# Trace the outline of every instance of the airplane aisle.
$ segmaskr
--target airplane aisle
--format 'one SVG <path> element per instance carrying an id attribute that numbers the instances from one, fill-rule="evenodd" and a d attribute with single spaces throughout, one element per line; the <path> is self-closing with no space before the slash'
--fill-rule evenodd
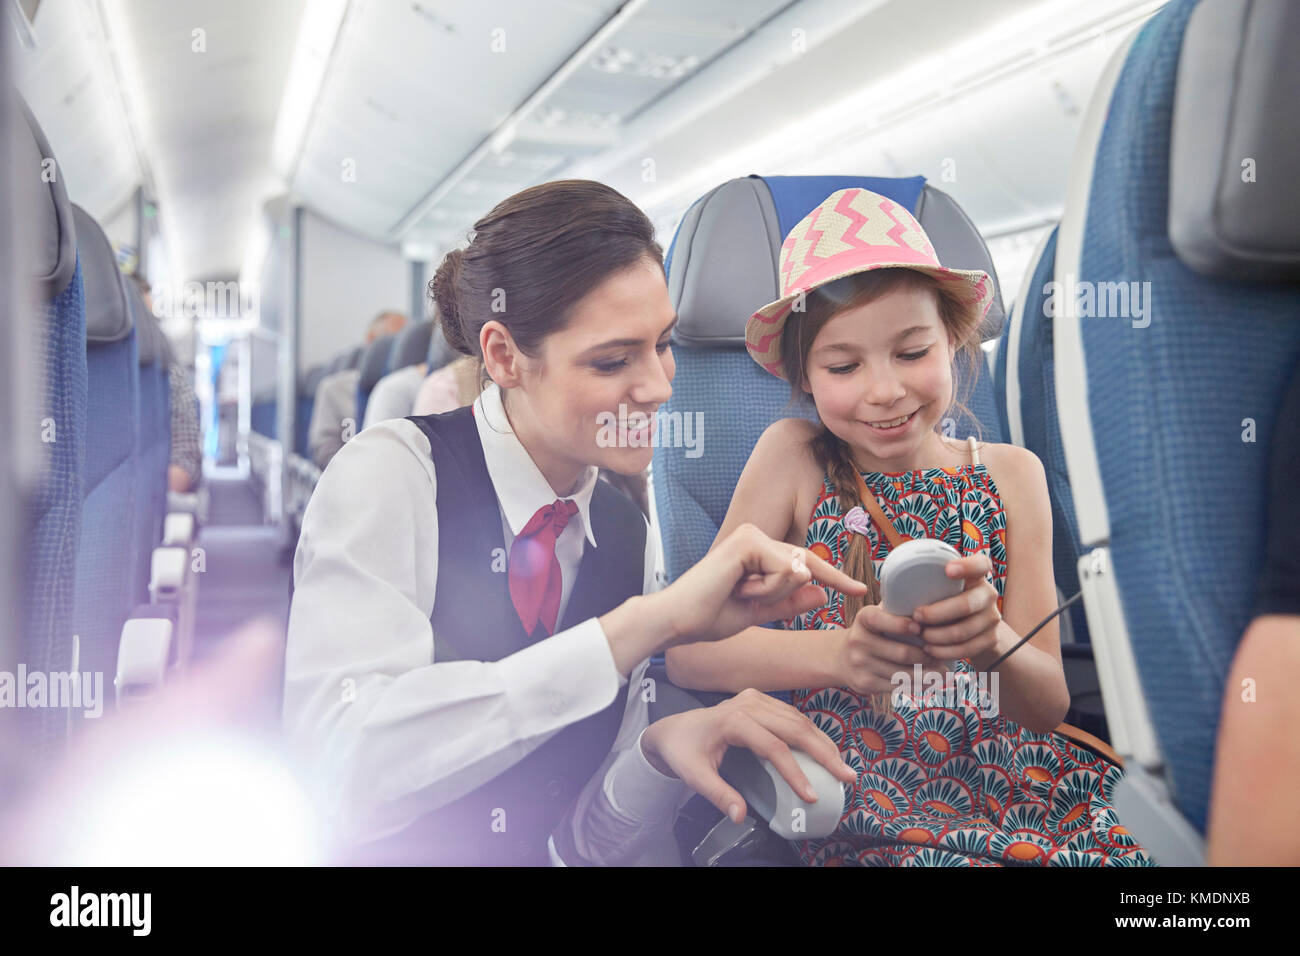
<path id="1" fill-rule="evenodd" d="M 249 480 L 231 477 L 208 477 L 209 519 L 200 532 L 199 544 L 203 548 L 205 568 L 199 580 L 194 661 L 200 663 L 217 649 L 222 641 L 255 616 L 266 615 L 274 619 L 282 634 L 287 625 L 291 563 L 282 558 L 282 547 L 275 527 L 262 524 L 260 499 Z"/>

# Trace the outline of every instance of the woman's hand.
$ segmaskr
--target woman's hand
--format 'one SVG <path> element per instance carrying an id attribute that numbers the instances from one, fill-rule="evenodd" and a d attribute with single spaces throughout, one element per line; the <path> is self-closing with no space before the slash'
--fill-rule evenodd
<path id="1" fill-rule="evenodd" d="M 661 773 L 675 775 L 737 823 L 745 817 L 746 809 L 744 798 L 719 775 L 718 769 L 729 746 L 741 746 L 770 761 L 780 774 L 805 801 L 814 802 L 819 799 L 791 753 L 791 747 L 803 751 L 848 785 L 855 781 L 856 773 L 840 759 L 836 746 L 812 721 L 793 707 L 756 690 L 749 689 L 713 707 L 690 710 L 657 720 L 641 737 L 642 752 Z"/>
<path id="2" fill-rule="evenodd" d="M 997 591 L 986 577 L 993 568 L 987 554 L 977 553 L 948 563 L 945 570 L 949 578 L 965 578 L 965 588 L 960 594 L 916 609 L 912 619 L 920 623 L 926 652 L 938 660 L 972 659 L 977 655 L 996 647 L 998 626 L 1003 621 L 997 605 Z"/>
<path id="3" fill-rule="evenodd" d="M 736 634 L 747 627 L 787 619 L 825 603 L 827 594 L 813 582 L 818 580 L 845 594 L 864 595 L 866 586 L 805 549 L 771 539 L 750 523 L 738 527 L 668 588 L 654 595 L 668 620 L 670 639 L 665 645 L 724 639 Z"/>
<path id="4" fill-rule="evenodd" d="M 890 614 L 877 604 L 861 608 L 851 626 L 835 633 L 841 644 L 836 656 L 837 670 L 841 684 L 859 694 L 886 693 L 893 690 L 893 675 L 900 671 L 906 672 L 910 679 L 914 664 L 921 664 L 925 672 L 938 669 L 938 663 L 922 650 L 888 635 L 906 635 L 916 637 L 921 631 L 920 626 L 910 619 Z"/>

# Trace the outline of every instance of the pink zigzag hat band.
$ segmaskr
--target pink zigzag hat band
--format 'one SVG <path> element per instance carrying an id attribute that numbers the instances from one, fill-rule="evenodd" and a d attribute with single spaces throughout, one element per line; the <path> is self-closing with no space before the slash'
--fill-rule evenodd
<path id="1" fill-rule="evenodd" d="M 907 267 L 960 287 L 960 298 L 968 305 L 973 324 L 983 318 L 992 303 L 995 285 L 984 271 L 951 269 L 941 265 L 925 232 L 908 210 L 887 198 L 869 190 L 854 188 L 834 192 L 794 227 L 781 246 L 779 268 L 783 297 L 757 310 L 746 323 L 746 342 L 749 353 L 766 371 L 786 379 L 781 357 L 782 334 L 793 303 L 799 296 L 836 279 L 876 269 Z"/>

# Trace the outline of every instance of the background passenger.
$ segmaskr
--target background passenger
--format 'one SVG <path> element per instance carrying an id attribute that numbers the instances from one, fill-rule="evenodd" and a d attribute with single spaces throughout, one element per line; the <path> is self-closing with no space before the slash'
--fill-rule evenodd
<path id="1" fill-rule="evenodd" d="M 473 402 L 481 391 L 481 362 L 471 356 L 461 356 L 454 361 L 427 375 L 420 384 L 410 414 L 417 415 L 439 414 Z"/>
<path id="2" fill-rule="evenodd" d="M 357 390 L 360 379 L 360 369 L 344 369 L 321 378 L 317 386 L 308 430 L 310 455 L 317 466 L 323 470 L 349 437 L 362 429 L 357 420 Z M 396 334 L 407 324 L 406 316 L 398 312 L 386 311 L 373 318 L 363 340 L 368 345 L 381 336 Z"/>
<path id="3" fill-rule="evenodd" d="M 179 364 L 169 340 L 163 336 L 166 353 L 170 398 L 170 450 L 168 472 L 168 489 L 174 492 L 189 492 L 198 488 L 202 475 L 202 440 L 200 427 L 198 402 L 187 370 Z M 137 285 L 146 306 L 152 315 L 154 310 L 150 284 L 142 275 L 133 274 L 129 277 Z"/>

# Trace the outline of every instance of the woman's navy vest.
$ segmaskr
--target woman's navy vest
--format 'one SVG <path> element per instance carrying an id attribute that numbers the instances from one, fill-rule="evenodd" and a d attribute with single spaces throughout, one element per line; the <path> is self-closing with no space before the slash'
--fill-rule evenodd
<path id="1" fill-rule="evenodd" d="M 399 833 L 361 849 L 353 862 L 410 865 L 548 865 L 547 840 L 567 809 L 610 752 L 626 706 L 622 692 L 607 708 L 558 732 L 529 755 L 477 789 L 424 816 Z M 435 470 L 439 535 L 438 576 L 431 622 L 436 663 L 457 660 L 497 661 L 549 636 L 542 627 L 526 635 L 510 599 L 502 523 L 497 496 L 489 476 L 471 407 L 466 406 L 444 414 L 409 418 L 428 436 Z M 639 509 L 624 495 L 598 479 L 589 509 L 597 550 L 586 541 L 576 580 L 557 632 L 606 613 L 643 590 L 646 523 Z M 556 686 L 557 701 L 569 689 Z"/>

